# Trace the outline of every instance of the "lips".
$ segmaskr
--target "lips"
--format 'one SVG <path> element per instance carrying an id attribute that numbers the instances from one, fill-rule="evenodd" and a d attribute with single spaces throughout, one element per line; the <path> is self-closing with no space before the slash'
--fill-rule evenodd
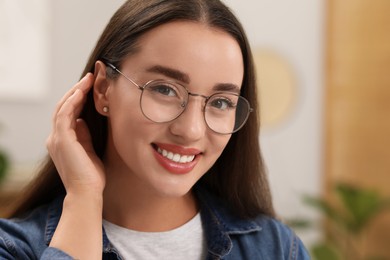
<path id="1" fill-rule="evenodd" d="M 192 148 L 186 148 L 179 146 L 168 144 L 153 144 L 154 149 L 155 153 L 154 153 L 156 158 L 160 165 L 170 172 L 176 174 L 184 174 L 190 172 L 195 166 L 199 160 L 201 152 L 199 150 Z"/>

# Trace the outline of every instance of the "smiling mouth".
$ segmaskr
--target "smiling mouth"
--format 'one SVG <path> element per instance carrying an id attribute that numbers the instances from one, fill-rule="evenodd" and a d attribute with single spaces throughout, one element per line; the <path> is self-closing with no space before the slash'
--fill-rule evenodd
<path id="1" fill-rule="evenodd" d="M 176 153 L 171 152 L 166 150 L 159 147 L 157 147 L 156 151 L 164 157 L 174 162 L 179 163 L 188 163 L 193 161 L 195 157 L 195 155 L 183 155 Z"/>

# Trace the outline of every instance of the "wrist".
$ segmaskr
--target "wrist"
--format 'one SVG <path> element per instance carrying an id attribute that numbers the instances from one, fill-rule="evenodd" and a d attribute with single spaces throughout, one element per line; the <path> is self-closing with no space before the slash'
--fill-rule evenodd
<path id="1" fill-rule="evenodd" d="M 103 197 L 101 193 L 91 192 L 67 192 L 67 193 L 64 199 L 64 208 L 68 207 L 75 208 L 73 207 L 86 209 L 88 208 L 93 210 L 94 209 L 97 211 L 102 211 L 103 205 Z"/>
<path id="2" fill-rule="evenodd" d="M 61 250 L 77 259 L 98 259 L 99 254 L 101 257 L 102 247 L 102 217 L 103 201 L 102 194 L 91 192 L 84 192 L 80 193 L 68 192 L 64 199 L 61 217 L 50 244 L 50 246 Z"/>

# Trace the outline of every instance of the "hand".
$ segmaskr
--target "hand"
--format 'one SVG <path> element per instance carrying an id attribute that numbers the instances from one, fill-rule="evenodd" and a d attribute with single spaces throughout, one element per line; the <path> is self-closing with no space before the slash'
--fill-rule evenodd
<path id="1" fill-rule="evenodd" d="M 68 194 L 85 194 L 92 193 L 98 195 L 102 195 L 105 184 L 105 176 L 103 164 L 94 151 L 89 131 L 85 122 L 79 117 L 86 99 L 86 95 L 93 84 L 94 78 L 92 74 L 88 73 L 85 77 L 78 82 L 74 87 L 67 92 L 57 105 L 52 122 L 53 126 L 52 131 L 47 140 L 46 144 L 50 155 L 55 165 Z"/>

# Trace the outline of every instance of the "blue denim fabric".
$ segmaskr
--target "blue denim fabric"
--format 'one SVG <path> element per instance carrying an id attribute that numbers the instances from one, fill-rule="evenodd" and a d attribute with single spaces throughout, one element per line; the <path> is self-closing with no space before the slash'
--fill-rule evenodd
<path id="1" fill-rule="evenodd" d="M 287 227 L 277 220 L 264 216 L 251 220 L 244 220 L 237 218 L 226 209 L 220 201 L 203 189 L 197 189 L 202 220 L 205 230 L 208 249 L 207 259 L 222 259 L 227 260 L 232 259 L 236 260 L 243 259 L 247 260 L 258 259 L 311 259 L 299 238 Z M 48 247 L 61 215 L 63 196 L 54 200 L 51 204 L 39 207 L 23 218 L 17 219 L 0 219 L 0 259 L 72 259 L 72 257 L 57 249 Z M 103 259 L 121 259 L 115 248 L 111 245 L 103 229 Z"/>

